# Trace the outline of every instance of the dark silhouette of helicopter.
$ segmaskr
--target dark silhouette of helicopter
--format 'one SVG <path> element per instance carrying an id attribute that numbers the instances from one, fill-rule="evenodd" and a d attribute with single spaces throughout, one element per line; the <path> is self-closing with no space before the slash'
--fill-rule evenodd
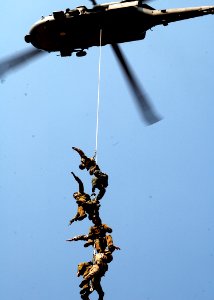
<path id="1" fill-rule="evenodd" d="M 129 42 L 144 39 L 148 30 L 155 26 L 160 25 L 167 26 L 169 23 L 206 15 L 210 14 L 214 14 L 214 6 L 206 6 L 183 8 L 157 10 L 146 4 L 144 0 L 136 1 L 128 1 L 116 2 L 98 5 L 95 0 L 91 0 L 93 6 L 90 10 L 84 6 L 80 6 L 75 9 L 66 9 L 66 11 L 58 11 L 46 17 L 43 17 L 31 27 L 30 32 L 25 37 L 25 41 L 32 44 L 35 48 L 27 51 L 0 63 L 0 77 L 8 71 L 23 64 L 33 58 L 40 55 L 45 52 L 60 52 L 61 57 L 70 56 L 74 53 L 79 57 L 86 55 L 86 50 L 91 47 L 100 45 L 100 33 L 102 29 L 101 45 L 104 46 L 110 44 L 121 65 L 136 99 L 145 120 L 148 124 L 152 124 L 160 120 L 160 118 L 155 111 L 147 96 L 143 91 L 133 73 L 118 44 L 119 43 Z"/>

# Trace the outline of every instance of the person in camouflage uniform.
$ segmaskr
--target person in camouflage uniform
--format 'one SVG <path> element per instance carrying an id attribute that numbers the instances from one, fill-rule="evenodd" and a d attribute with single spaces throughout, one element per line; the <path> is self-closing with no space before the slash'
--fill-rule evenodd
<path id="1" fill-rule="evenodd" d="M 92 200 L 86 202 L 86 206 L 85 208 L 88 215 L 89 220 L 91 220 L 95 217 L 99 217 L 99 209 L 100 205 L 99 201 L 95 198 L 94 199 L 90 199 Z"/>
<path id="2" fill-rule="evenodd" d="M 108 176 L 107 174 L 102 172 L 99 170 L 95 170 L 93 174 L 95 176 L 92 179 L 92 193 L 95 193 L 95 190 L 98 189 L 99 191 L 99 192 L 96 199 L 99 200 L 103 197 L 106 191 L 106 189 L 108 185 Z"/>
<path id="3" fill-rule="evenodd" d="M 83 276 L 83 280 L 81 284 L 80 283 L 81 287 L 80 293 L 82 299 L 87 300 L 89 299 L 89 295 L 95 290 L 96 290 L 99 296 L 99 300 L 103 300 L 104 293 L 101 286 L 101 272 L 99 276 L 99 274 L 95 274 L 90 280 L 86 280 L 87 276 L 91 273 L 91 271 L 94 267 L 93 263 L 91 262 L 85 262 L 87 263 L 82 263 L 78 264 L 78 269 L 77 276 Z"/>
<path id="4" fill-rule="evenodd" d="M 83 276 L 84 279 L 89 273 L 89 272 L 93 265 L 94 264 L 90 261 L 91 262 L 83 262 L 78 264 L 77 276 L 80 277 L 78 276 Z M 91 286 L 90 288 L 89 282 L 81 288 L 84 290 L 85 290 L 89 289 L 90 291 Z M 81 294 L 83 293 L 82 291 Z"/>
<path id="5" fill-rule="evenodd" d="M 105 274 L 108 269 L 108 265 L 113 259 L 112 252 L 115 250 L 120 250 L 120 248 L 114 245 L 112 237 L 110 234 L 112 230 L 107 224 L 103 224 L 99 216 L 99 209 L 100 205 L 99 201 L 105 194 L 108 183 L 108 175 L 102 172 L 96 163 L 95 156 L 91 158 L 87 157 L 81 149 L 75 147 L 71 147 L 81 156 L 81 163 L 78 167 L 82 170 L 86 169 L 92 175 L 94 175 L 92 179 L 92 194 L 95 198 L 92 199 L 89 195 L 84 192 L 84 186 L 82 181 L 72 171 L 71 173 L 79 186 L 79 191 L 73 194 L 74 197 L 78 206 L 77 215 L 72 219 L 71 219 L 69 224 L 71 224 L 75 221 L 82 220 L 88 215 L 89 220 L 92 220 L 94 225 L 90 227 L 88 235 L 79 235 L 67 240 L 68 241 L 75 241 L 82 240 L 86 241 L 83 247 L 93 246 L 96 254 L 94 254 L 92 262 L 85 262 L 78 264 L 78 269 L 77 276 L 83 276 L 83 279 L 79 286 L 81 287 L 80 294 L 82 300 L 90 300 L 89 296 L 95 289 L 99 296 L 98 300 L 104 300 L 104 293 L 101 284 L 101 279 Z M 96 190 L 96 189 L 99 191 L 96 197 Z"/>
<path id="6" fill-rule="evenodd" d="M 90 196 L 84 192 L 84 186 L 81 180 L 72 172 L 71 173 L 77 182 L 78 182 L 79 186 L 79 191 L 74 193 L 73 196 L 76 201 L 76 202 L 78 206 L 77 213 L 74 218 L 71 219 L 69 223 L 70 226 L 74 221 L 84 220 L 83 219 L 87 217 L 87 215 L 85 209 L 85 205 L 86 201 L 90 200 Z"/>
<path id="7" fill-rule="evenodd" d="M 95 170 L 99 170 L 99 166 L 97 165 L 94 157 L 90 158 L 86 156 L 84 152 L 81 149 L 74 147 L 71 148 L 74 150 L 80 155 L 81 159 L 81 165 L 80 163 L 79 168 L 82 170 L 87 169 L 85 170 L 89 171 L 90 175 L 94 175 L 93 174 Z"/>
<path id="8" fill-rule="evenodd" d="M 79 177 L 77 177 L 72 171 L 71 173 L 79 185 L 79 192 L 75 192 L 73 195 L 73 196 L 75 199 L 78 206 L 77 213 L 74 218 L 71 219 L 69 223 L 70 226 L 74 221 L 79 221 L 84 219 L 87 215 L 87 213 L 90 220 L 94 217 L 99 216 L 99 209 L 100 205 L 98 200 L 96 199 L 91 199 L 89 195 L 84 192 L 84 186 L 82 182 Z"/>
<path id="9" fill-rule="evenodd" d="M 79 235 L 65 241 L 75 241 L 82 240 L 87 241 L 84 245 L 84 247 L 87 247 L 91 245 L 95 248 L 98 253 L 103 253 L 106 249 L 107 248 L 111 253 L 115 250 L 119 250 L 121 249 L 113 244 L 113 240 L 111 235 L 106 235 L 106 233 L 111 233 L 112 229 L 107 225 L 102 223 L 101 219 L 98 217 L 94 218 L 93 217 L 93 222 L 95 225 L 91 227 L 90 227 L 88 235 Z"/>
<path id="10" fill-rule="evenodd" d="M 83 276 L 84 279 L 86 275 L 87 276 L 90 270 L 93 265 L 93 263 L 91 262 L 83 262 L 79 264 L 78 265 L 78 269 L 77 274 L 78 278 L 79 276 Z M 81 298 L 85 300 L 87 300 L 89 299 L 88 295 L 89 296 L 91 292 L 91 288 L 90 283 L 88 280 L 82 287 L 82 289 L 80 291 Z"/>
<path id="11" fill-rule="evenodd" d="M 100 218 L 98 217 L 96 217 L 92 220 L 95 226 L 90 227 L 87 241 L 84 245 L 84 247 L 87 247 L 94 244 L 95 248 L 96 249 L 98 253 L 100 253 L 104 252 L 107 247 L 112 253 L 115 249 L 119 250 L 120 248 L 114 245 L 113 242 L 112 236 L 105 233 L 112 233 L 112 229 L 106 224 L 102 224 L 102 222 Z"/>
<path id="12" fill-rule="evenodd" d="M 92 289 L 97 291 L 99 295 L 99 299 L 97 300 L 102 300 L 104 296 L 104 293 L 101 286 L 101 279 L 105 274 L 108 269 L 108 263 L 110 263 L 113 259 L 111 252 L 105 249 L 104 253 L 99 253 L 94 255 L 93 265 L 91 267 L 85 275 L 83 280 L 79 286 L 83 289 L 85 287 L 89 286 L 91 281 Z"/>

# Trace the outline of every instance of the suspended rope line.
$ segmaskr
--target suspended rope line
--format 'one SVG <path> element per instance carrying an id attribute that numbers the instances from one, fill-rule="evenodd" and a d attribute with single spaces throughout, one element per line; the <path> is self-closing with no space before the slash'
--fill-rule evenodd
<path id="1" fill-rule="evenodd" d="M 95 153 L 94 158 L 96 161 L 97 163 L 97 155 L 98 143 L 98 139 L 99 123 L 99 116 L 100 100 L 100 79 L 101 75 L 100 77 L 101 71 L 100 73 L 101 69 L 101 53 L 102 45 L 101 47 L 102 43 L 102 29 L 100 29 L 100 49 L 99 58 L 98 75 L 98 86 L 97 103 L 97 109 L 96 120 L 97 118 L 96 125 L 96 140 Z"/>
<path id="2" fill-rule="evenodd" d="M 95 149 L 95 153 L 93 157 L 97 164 L 97 157 L 98 141 L 99 123 L 99 117 L 100 99 L 100 87 L 101 69 L 101 60 L 102 38 L 102 29 L 100 29 L 100 48 L 99 55 L 98 72 L 98 85 L 97 100 L 97 104 L 96 121 L 96 140 Z M 96 254 L 96 248 L 94 243 L 93 248 L 94 246 L 93 253 L 93 265 L 94 263 L 94 258 Z M 90 289 L 91 290 L 93 290 L 93 286 L 91 284 Z"/>

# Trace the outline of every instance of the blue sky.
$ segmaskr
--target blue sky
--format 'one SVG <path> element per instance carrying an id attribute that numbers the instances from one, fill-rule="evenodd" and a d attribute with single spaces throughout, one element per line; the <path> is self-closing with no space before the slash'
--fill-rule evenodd
<path id="1" fill-rule="evenodd" d="M 163 117 L 162 121 L 152 126 L 146 126 L 142 122 L 125 81 L 109 46 L 102 48 L 100 104 L 100 121 L 98 145 L 98 162 L 102 169 L 109 174 L 109 186 L 100 211 L 103 222 L 112 227 L 115 244 L 123 249 L 115 253 L 107 274 L 102 280 L 107 299 L 178 300 L 213 300 L 214 288 L 214 244 L 213 239 L 214 223 L 213 212 L 214 208 L 213 175 L 214 163 L 213 122 L 214 106 L 213 102 L 214 38 L 213 34 L 214 22 L 213 15 L 172 24 L 167 27 L 159 26 L 148 32 L 145 40 L 122 45 L 123 50 L 158 111 Z M 0 217 L 1 239 L 1 269 L 0 292 L 1 299 L 10 300 L 80 299 L 76 270 L 78 262 L 90 260 L 93 249 L 83 247 L 83 242 L 69 244 L 64 240 L 77 234 L 87 233 L 90 222 L 86 220 L 67 226 L 70 219 L 76 212 L 76 205 L 72 196 L 77 187 L 69 171 L 74 171 L 85 183 L 86 191 L 90 192 L 90 179 L 87 173 L 78 169 L 79 157 L 72 151 L 71 146 L 81 147 L 88 155 L 93 155 L 95 147 L 96 110 L 99 48 L 91 48 L 86 57 L 78 58 L 74 55 L 70 58 L 60 58 L 54 52 L 7 76 L 0 86 L 0 164 L 2 172 L 0 187 L 1 202 Z M 81 5 L 91 6 L 89 2 L 51 1 L 23 1 L 18 3 L 13 0 L 1 3 L 1 37 L 0 58 L 29 47 L 23 38 L 33 23 L 41 17 L 56 11 Z M 166 8 L 205 5 L 214 5 L 213 1 L 176 1 L 154 1 L 150 4 L 156 8 Z M 97 299 L 96 293 L 90 299 Z"/>

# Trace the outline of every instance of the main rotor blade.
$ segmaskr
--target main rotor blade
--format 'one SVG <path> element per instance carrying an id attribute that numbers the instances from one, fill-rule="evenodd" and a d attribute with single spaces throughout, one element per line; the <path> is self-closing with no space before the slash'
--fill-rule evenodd
<path id="1" fill-rule="evenodd" d="M 22 65 L 26 64 L 35 58 L 43 54 L 44 52 L 40 50 L 32 48 L 33 49 L 30 49 L 20 52 L 17 54 L 2 60 L 0 60 L 0 79 L 2 79 L 3 78 L 5 74 L 18 68 L 24 66 Z"/>
<path id="2" fill-rule="evenodd" d="M 97 0 L 89 0 L 92 2 L 93 6 L 95 6 L 99 4 L 95 1 Z"/>
<path id="3" fill-rule="evenodd" d="M 161 119 L 156 113 L 153 107 L 145 93 L 140 87 L 140 86 L 133 72 L 130 67 L 121 50 L 118 44 L 111 44 L 112 48 L 117 58 L 120 63 L 132 91 L 134 95 L 134 97 L 140 109 L 144 119 L 147 123 L 149 125 L 150 125 L 157 122 L 161 120 Z"/>

